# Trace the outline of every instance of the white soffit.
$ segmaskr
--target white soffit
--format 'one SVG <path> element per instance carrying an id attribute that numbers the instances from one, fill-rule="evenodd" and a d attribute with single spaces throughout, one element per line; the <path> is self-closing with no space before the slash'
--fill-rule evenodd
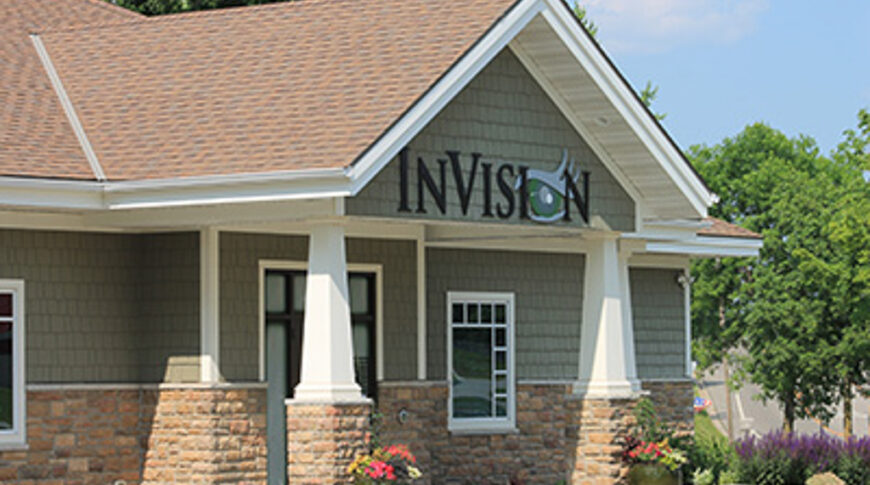
<path id="1" fill-rule="evenodd" d="M 643 216 L 662 218 L 696 218 L 706 216 L 706 209 L 713 201 L 713 197 L 657 124 L 653 122 L 633 94 L 599 51 L 580 29 L 573 18 L 565 18 L 570 12 L 557 0 L 544 0 L 550 7 L 526 25 L 511 43 L 511 48 L 540 81 L 572 122 L 581 124 L 581 133 L 611 168 L 617 178 L 628 181 L 649 213 Z"/>

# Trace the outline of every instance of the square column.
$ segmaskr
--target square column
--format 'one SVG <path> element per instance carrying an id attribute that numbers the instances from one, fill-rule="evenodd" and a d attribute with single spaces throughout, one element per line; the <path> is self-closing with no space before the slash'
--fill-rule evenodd
<path id="1" fill-rule="evenodd" d="M 295 399 L 304 402 L 361 402 L 365 400 L 354 378 L 352 332 L 350 315 L 344 227 L 338 224 L 324 224 L 312 228 L 309 243 L 309 263 L 307 279 L 300 382 L 295 389 Z"/>
<path id="2" fill-rule="evenodd" d="M 582 395 L 588 399 L 633 398 L 640 392 L 640 383 L 637 378 L 636 370 L 628 266 L 629 251 L 620 251 L 616 235 L 606 235 L 589 239 L 589 250 L 587 254 L 584 287 L 583 319 L 581 333 L 581 347 L 579 379 L 574 386 L 574 393 Z"/>

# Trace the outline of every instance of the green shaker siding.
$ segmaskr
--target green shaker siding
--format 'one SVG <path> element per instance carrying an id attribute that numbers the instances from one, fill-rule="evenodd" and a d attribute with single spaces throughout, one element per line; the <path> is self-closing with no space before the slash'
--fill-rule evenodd
<path id="1" fill-rule="evenodd" d="M 171 365 L 198 351 L 198 245 L 194 235 L 131 235 L 52 231 L 0 230 L 0 278 L 25 280 L 26 309 L 27 379 L 29 383 L 123 382 L 161 381 L 166 375 L 181 379 L 191 373 L 183 369 L 175 370 Z M 192 255 L 194 268 L 191 272 L 186 260 Z M 173 342 L 173 347 L 161 348 L 163 342 Z M 191 328 L 197 337 L 191 338 Z"/>
<path id="2" fill-rule="evenodd" d="M 639 379 L 672 378 L 685 378 L 685 338 L 684 289 L 676 282 L 681 270 L 669 269 L 648 269 L 632 268 L 630 272 L 630 285 L 637 370 Z"/>
<path id="3" fill-rule="evenodd" d="M 141 296 L 139 305 L 142 364 L 140 379 L 146 382 L 164 381 L 169 382 L 190 382 L 199 380 L 200 325 L 199 244 L 199 233 L 188 233 L 148 234 L 140 236 L 141 258 L 140 274 Z"/>
<path id="4" fill-rule="evenodd" d="M 446 301 L 448 291 L 511 292 L 515 293 L 516 319 L 516 371 L 518 379 L 551 380 L 576 379 L 578 373 L 585 259 L 582 255 L 458 249 L 427 249 L 427 278 L 428 378 L 433 379 L 446 379 Z"/>
<path id="5" fill-rule="evenodd" d="M 221 233 L 219 242 L 220 256 L 220 367 L 224 378 L 229 381 L 250 381 L 259 380 L 259 260 L 264 259 L 306 262 L 308 258 L 308 237 L 233 233 Z"/>
<path id="6" fill-rule="evenodd" d="M 416 241 L 361 239 L 349 239 L 347 243 L 348 263 L 360 263 L 381 264 L 383 273 L 383 328 L 384 380 L 411 380 L 416 378 L 417 372 L 417 292 Z"/>
<path id="7" fill-rule="evenodd" d="M 505 220 L 483 217 L 483 169 L 479 165 L 467 217 L 462 215 L 453 175 L 448 162 L 446 178 L 448 205 L 446 215 L 441 215 L 431 197 L 425 193 L 427 214 L 415 213 L 417 197 L 416 172 L 417 157 L 422 157 L 438 184 L 437 158 L 448 159 L 445 150 L 460 150 L 465 182 L 469 180 L 471 152 L 482 153 L 481 162 L 492 162 L 494 172 L 503 161 L 549 172 L 556 171 L 565 148 L 576 161 L 579 169 L 590 171 L 590 217 L 599 216 L 613 229 L 627 231 L 634 230 L 634 203 L 517 59 L 508 49 L 501 53 L 409 143 L 409 196 L 412 213 L 399 213 L 399 163 L 395 160 L 385 167 L 359 195 L 346 200 L 346 212 L 352 215 L 371 215 L 403 218 L 421 218 L 534 224 L 528 221 L 521 222 L 515 210 L 513 217 Z M 492 206 L 503 199 L 493 174 Z M 572 206 L 573 225 L 583 225 L 576 208 Z"/>
<path id="8" fill-rule="evenodd" d="M 254 380 L 259 379 L 259 312 L 258 273 L 260 260 L 276 260 L 308 262 L 308 237 L 234 233 L 222 233 L 220 242 L 221 316 L 221 369 L 225 378 L 231 381 Z M 347 241 L 347 258 L 349 263 L 382 264 L 384 283 L 383 308 L 385 363 L 385 380 L 413 379 L 416 375 L 416 242 L 410 241 L 358 239 L 352 238 Z"/>

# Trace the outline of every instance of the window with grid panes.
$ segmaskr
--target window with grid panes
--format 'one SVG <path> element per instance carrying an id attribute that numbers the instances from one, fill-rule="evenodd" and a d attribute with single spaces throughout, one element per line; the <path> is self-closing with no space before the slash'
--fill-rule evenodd
<path id="1" fill-rule="evenodd" d="M 448 296 L 449 345 L 448 372 L 450 379 L 450 417 L 449 424 L 451 429 L 487 430 L 512 429 L 515 423 L 514 346 L 514 296 L 508 293 L 484 293 L 450 292 Z"/>

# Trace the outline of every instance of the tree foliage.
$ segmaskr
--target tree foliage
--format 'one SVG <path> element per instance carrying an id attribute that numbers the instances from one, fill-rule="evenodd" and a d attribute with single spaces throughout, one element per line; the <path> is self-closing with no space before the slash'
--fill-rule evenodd
<path id="1" fill-rule="evenodd" d="M 692 265 L 695 281 L 693 309 L 694 348 L 702 368 L 723 360 L 730 349 L 745 375 L 762 389 L 762 398 L 778 400 L 784 411 L 787 430 L 796 418 L 812 416 L 827 418 L 832 415 L 831 405 L 854 383 L 865 382 L 870 341 L 867 325 L 867 279 L 870 220 L 870 192 L 862 176 L 870 124 L 865 111 L 860 114 L 859 131 L 846 132 L 846 140 L 832 157 L 822 157 L 813 140 L 805 137 L 791 139 L 762 123 L 749 126 L 737 136 L 713 147 L 693 147 L 688 154 L 698 170 L 721 200 L 710 211 L 712 215 L 762 233 L 765 243 L 757 260 L 702 260 Z"/>
<path id="2" fill-rule="evenodd" d="M 147 15 L 158 15 L 191 11 L 230 7 L 273 3 L 287 0 L 105 0 L 125 8 Z"/>

